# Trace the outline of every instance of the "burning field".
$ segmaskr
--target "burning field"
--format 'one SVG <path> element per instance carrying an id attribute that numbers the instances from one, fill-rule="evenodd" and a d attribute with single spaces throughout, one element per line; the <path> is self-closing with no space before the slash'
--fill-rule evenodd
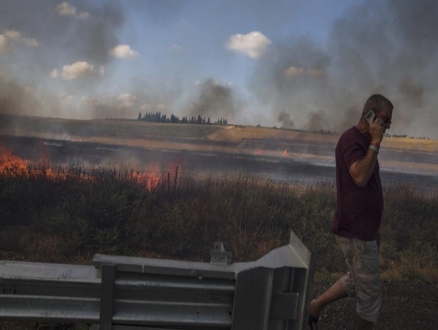
<path id="1" fill-rule="evenodd" d="M 0 126 L 0 142 L 3 158 L 20 157 L 21 162 L 34 167 L 38 164 L 50 164 L 64 169 L 78 164 L 88 172 L 94 167 L 103 168 L 123 168 L 139 181 L 155 181 L 154 177 L 175 173 L 177 167 L 180 174 L 189 173 L 197 178 L 212 174 L 233 176 L 249 175 L 262 181 L 267 180 L 308 185 L 320 181 L 334 181 L 334 149 L 339 135 L 269 128 L 233 126 L 153 124 L 134 121 L 109 120 L 87 121 L 78 121 L 30 117 L 3 117 Z M 383 184 L 399 183 L 412 185 L 416 189 L 435 193 L 438 189 L 438 141 L 421 139 L 393 138 L 387 137 L 384 141 L 380 159 Z"/>

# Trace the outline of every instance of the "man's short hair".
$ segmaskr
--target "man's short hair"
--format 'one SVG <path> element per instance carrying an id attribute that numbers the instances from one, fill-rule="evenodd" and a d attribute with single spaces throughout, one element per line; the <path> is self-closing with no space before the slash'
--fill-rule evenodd
<path id="1" fill-rule="evenodd" d="M 381 112 L 384 105 L 388 106 L 391 110 L 394 108 L 392 102 L 381 94 L 375 94 L 371 96 L 370 96 L 365 103 L 363 110 L 362 115 L 364 115 L 371 109 L 373 109 L 378 112 Z"/>

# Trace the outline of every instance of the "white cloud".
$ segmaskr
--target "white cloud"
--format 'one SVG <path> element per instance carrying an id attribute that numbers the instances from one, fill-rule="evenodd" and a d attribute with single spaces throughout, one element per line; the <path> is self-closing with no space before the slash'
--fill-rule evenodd
<path id="1" fill-rule="evenodd" d="M 74 101 L 74 96 L 71 94 L 64 93 L 60 93 L 59 96 L 59 98 L 62 104 L 69 105 L 71 105 Z"/>
<path id="2" fill-rule="evenodd" d="M 153 107 L 149 104 L 145 104 L 141 106 L 140 110 L 142 111 L 146 111 L 146 112 L 151 110 L 152 108 Z"/>
<path id="3" fill-rule="evenodd" d="M 62 3 L 56 6 L 56 10 L 60 16 L 75 16 L 76 14 L 76 8 L 68 3 L 66 2 L 62 2 Z"/>
<path id="4" fill-rule="evenodd" d="M 127 59 L 131 59 L 139 56 L 138 52 L 134 51 L 129 45 L 119 45 L 113 48 L 114 49 L 109 50 L 109 54 L 112 56 L 119 58 Z"/>
<path id="5" fill-rule="evenodd" d="M 214 86 L 218 86 L 221 84 L 216 80 L 212 80 L 208 79 L 210 80 L 202 81 L 198 80 L 194 82 L 194 86 L 209 85 Z"/>
<path id="6" fill-rule="evenodd" d="M 309 68 L 307 71 L 308 74 L 312 76 L 324 76 L 325 74 L 326 73 L 322 70 Z"/>
<path id="7" fill-rule="evenodd" d="M 143 112 L 154 112 L 159 111 L 161 112 L 166 111 L 166 105 L 163 103 L 159 103 L 161 104 L 156 104 L 154 105 L 150 104 L 146 104 L 142 105 L 140 109 L 142 113 Z"/>
<path id="8" fill-rule="evenodd" d="M 50 77 L 55 79 L 59 77 L 59 73 L 58 73 L 57 69 L 55 69 L 51 72 Z"/>
<path id="9" fill-rule="evenodd" d="M 32 38 L 23 38 L 24 43 L 28 46 L 33 47 L 39 46 L 39 42 L 36 39 Z"/>
<path id="10" fill-rule="evenodd" d="M 7 51 L 9 47 L 8 44 L 8 40 L 5 35 L 1 34 L 0 35 L 0 52 L 5 52 Z"/>
<path id="11" fill-rule="evenodd" d="M 261 57 L 266 53 L 267 49 L 271 42 L 268 38 L 258 31 L 254 31 L 245 35 L 239 34 L 234 35 L 230 36 L 226 45 L 226 49 L 241 53 L 254 59 L 257 59 Z"/>
<path id="12" fill-rule="evenodd" d="M 129 107 L 133 106 L 134 102 L 137 100 L 137 96 L 129 93 L 123 93 L 119 95 L 118 94 L 117 99 L 123 107 Z"/>
<path id="13" fill-rule="evenodd" d="M 21 33 L 17 31 L 13 30 L 7 30 L 4 34 L 5 36 L 11 40 L 19 40 L 21 37 Z"/>
<path id="14" fill-rule="evenodd" d="M 90 16 L 91 15 L 87 12 L 82 12 L 76 16 L 78 17 L 76 18 L 83 20 L 85 20 L 89 18 Z"/>
<path id="15" fill-rule="evenodd" d="M 286 70 L 284 72 L 285 75 L 291 76 L 295 76 L 300 75 L 304 73 L 306 73 L 311 76 L 318 77 L 324 76 L 325 74 L 326 73 L 322 70 L 310 68 L 305 71 L 304 68 L 300 67 L 291 66 Z"/>
<path id="16" fill-rule="evenodd" d="M 17 43 L 21 42 L 25 44 L 27 46 L 33 46 L 31 47 L 39 46 L 39 44 L 37 40 L 33 38 L 29 38 L 23 37 L 21 33 L 19 31 L 13 30 L 8 30 L 1 34 L 0 35 L 0 51 L 10 51 L 16 44 Z"/>
<path id="17" fill-rule="evenodd" d="M 104 73 L 104 68 L 102 65 L 99 69 L 99 72 L 96 72 L 93 65 L 87 62 L 83 61 L 79 61 L 72 64 L 63 66 L 61 74 L 62 79 L 67 80 L 72 80 L 90 76 L 103 75 Z M 57 77 L 58 74 L 56 69 L 51 73 Z"/>
<path id="18" fill-rule="evenodd" d="M 292 66 L 285 70 L 284 74 L 287 75 L 294 76 L 302 74 L 304 71 L 304 69 L 298 67 Z"/>
<path id="19" fill-rule="evenodd" d="M 84 12 L 78 13 L 76 7 L 75 7 L 70 4 L 66 2 L 62 2 L 62 3 L 56 6 L 55 9 L 57 12 L 59 16 L 73 16 L 76 18 L 83 20 L 87 19 L 91 16 L 88 12 Z"/>
<path id="20" fill-rule="evenodd" d="M 171 50 L 174 51 L 179 51 L 183 49 L 183 48 L 182 46 L 177 44 L 173 44 L 171 47 Z"/>

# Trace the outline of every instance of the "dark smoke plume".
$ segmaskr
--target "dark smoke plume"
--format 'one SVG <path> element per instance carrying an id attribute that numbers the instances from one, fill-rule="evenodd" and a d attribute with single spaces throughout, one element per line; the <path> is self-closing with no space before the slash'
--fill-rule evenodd
<path id="1" fill-rule="evenodd" d="M 1 4 L 0 17 L 0 33 L 11 29 L 28 33 L 39 42 L 44 49 L 50 49 L 51 55 L 58 54 L 63 61 L 59 64 L 70 63 L 84 58 L 97 65 L 104 65 L 109 59 L 108 49 L 118 45 L 118 38 L 117 33 L 124 23 L 125 19 L 120 2 L 112 1 L 107 1 L 99 8 L 89 1 L 82 0 L 71 2 L 71 6 L 75 7 L 77 11 L 76 15 L 61 15 L 57 9 L 63 2 L 54 0 L 38 1 L 16 0 L 3 0 Z M 34 66 L 43 64 L 49 69 L 53 68 L 53 63 L 47 63 L 42 57 L 46 55 L 43 51 Z M 81 14 L 89 14 L 81 18 Z"/>
<path id="2" fill-rule="evenodd" d="M 289 113 L 297 128 L 317 129 L 323 123 L 326 129 L 335 129 L 340 131 L 357 122 L 364 103 L 367 97 L 374 93 L 381 93 L 389 98 L 395 105 L 393 125 L 389 132 L 408 133 L 430 130 L 438 125 L 438 118 L 436 112 L 438 81 L 438 66 L 435 61 L 438 56 L 438 30 L 435 25 L 438 14 L 438 2 L 425 0 L 415 1 L 405 0 L 401 1 L 391 0 L 386 1 L 368 0 L 360 4 L 354 4 L 333 24 L 326 47 L 321 47 L 308 38 L 297 38 L 292 36 L 287 40 L 282 40 L 282 46 L 277 46 L 268 57 L 260 61 L 249 84 L 261 105 L 269 107 L 272 113 Z M 312 113 L 321 113 L 326 120 L 316 120 Z"/>
<path id="3" fill-rule="evenodd" d="M 98 7 L 91 2 L 82 0 L 69 3 L 51 0 L 45 1 L 5 0 L 0 3 L 0 35 L 3 39 L 3 46 L 0 51 L 9 56 L 0 56 L 0 83 L 2 87 L 0 94 L 0 113 L 36 115 L 41 116 L 71 116 L 71 113 L 63 113 L 63 103 L 59 99 L 57 93 L 47 86 L 45 82 L 56 69 L 60 80 L 63 67 L 79 62 L 87 63 L 90 75 L 81 80 L 63 80 L 65 88 L 79 95 L 89 94 L 96 90 L 100 82 L 99 78 L 110 59 L 108 50 L 118 44 L 118 32 L 124 23 L 125 17 L 119 2 L 109 1 Z M 19 58 L 19 66 L 13 61 Z"/>
<path id="4" fill-rule="evenodd" d="M 213 119 L 223 118 L 229 120 L 234 119 L 238 108 L 235 103 L 235 98 L 232 89 L 229 87 L 219 84 L 212 80 L 207 80 L 199 85 L 199 91 L 189 109 L 189 114 L 193 116 L 210 117 Z"/>
<path id="5" fill-rule="evenodd" d="M 290 129 L 294 128 L 294 122 L 291 117 L 290 113 L 287 113 L 282 111 L 278 116 L 278 118 L 277 120 L 282 124 L 281 127 L 286 129 Z"/>

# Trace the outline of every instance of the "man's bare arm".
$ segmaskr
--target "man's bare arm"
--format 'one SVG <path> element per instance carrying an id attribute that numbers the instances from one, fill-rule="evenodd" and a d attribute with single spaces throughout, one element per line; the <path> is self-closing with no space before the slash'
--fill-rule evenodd
<path id="1" fill-rule="evenodd" d="M 377 159 L 378 151 L 374 150 L 370 148 L 364 158 L 352 164 L 349 170 L 351 176 L 356 184 L 360 187 L 365 187 L 367 184 L 374 171 Z M 383 138 L 384 128 L 383 124 L 380 119 L 374 116 L 371 120 L 371 123 L 369 128 L 369 132 L 371 136 L 371 142 L 380 145 Z"/>
<path id="2" fill-rule="evenodd" d="M 351 176 L 356 184 L 360 187 L 365 187 L 367 184 L 374 171 L 377 159 L 377 152 L 369 148 L 365 157 L 359 161 L 352 164 L 349 170 Z"/>

